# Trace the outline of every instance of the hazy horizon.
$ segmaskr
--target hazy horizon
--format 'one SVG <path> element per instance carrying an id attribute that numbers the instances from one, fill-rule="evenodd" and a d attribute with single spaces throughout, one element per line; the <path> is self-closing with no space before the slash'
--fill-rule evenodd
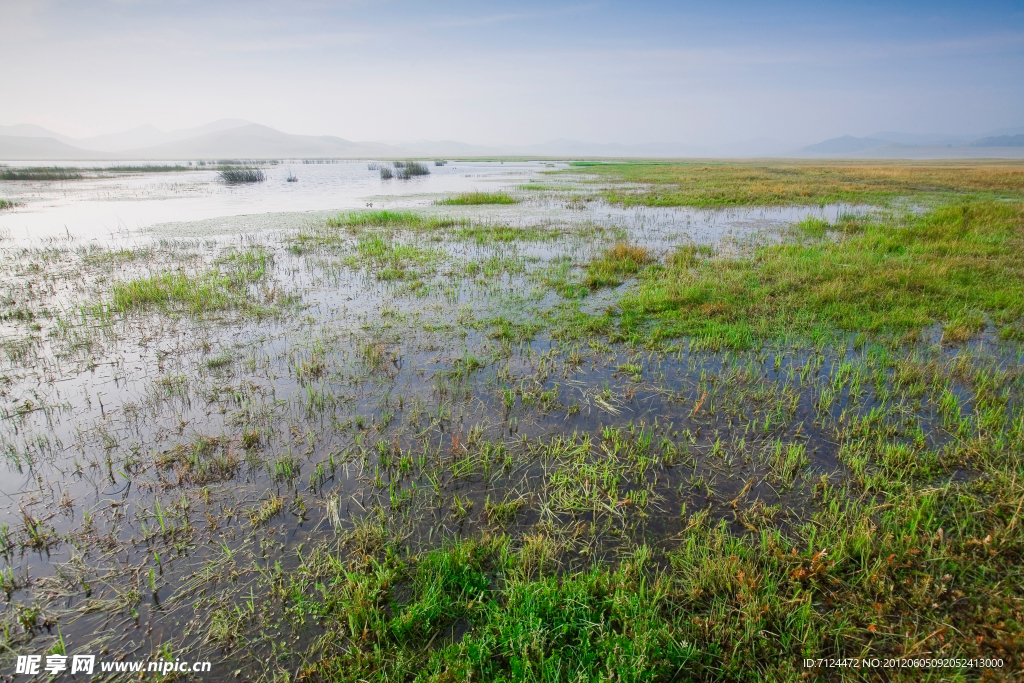
<path id="1" fill-rule="evenodd" d="M 792 145 L 844 135 L 866 136 L 876 132 L 972 134 L 1021 125 L 1024 104 L 1024 11 L 1010 3 L 864 3 L 838 8 L 791 2 L 773 5 L 733 4 L 727 9 L 676 3 L 445 3 L 426 6 L 403 2 L 277 3 L 109 2 L 90 7 L 65 2 L 4 2 L 7 54 L 33 55 L 9 73 L 0 107 L 0 125 L 35 124 L 74 138 L 111 134 L 150 124 L 165 131 L 200 126 L 221 118 L 247 119 L 292 134 L 331 135 L 358 141 L 454 140 L 479 145 L 528 145 L 561 138 L 593 143 L 714 145 L 765 138 Z"/>

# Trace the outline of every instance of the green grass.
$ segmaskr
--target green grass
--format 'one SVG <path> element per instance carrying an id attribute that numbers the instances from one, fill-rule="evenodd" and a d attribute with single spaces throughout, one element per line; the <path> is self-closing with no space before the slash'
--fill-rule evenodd
<path id="1" fill-rule="evenodd" d="M 433 202 L 438 205 L 506 205 L 518 203 L 521 200 L 514 197 L 505 192 L 487 192 L 478 191 L 462 193 L 442 200 Z"/>
<path id="2" fill-rule="evenodd" d="M 421 215 L 411 211 L 399 211 L 379 210 L 377 211 L 358 211 L 342 213 L 332 218 L 328 219 L 326 223 L 328 227 L 349 227 L 354 228 L 411 226 L 420 227 L 426 219 Z"/>
<path id="3" fill-rule="evenodd" d="M 448 216 L 430 216 L 411 211 L 376 210 L 344 212 L 326 220 L 323 226 L 314 225 L 302 228 L 292 240 L 291 249 L 299 253 L 308 248 L 321 247 L 336 247 L 348 245 L 351 235 L 367 231 L 389 232 L 402 231 L 431 233 L 457 227 L 463 230 L 475 229 L 482 231 L 490 229 L 483 226 L 474 226 L 470 218 L 456 218 Z M 366 253 L 364 248 L 359 252 Z"/>
<path id="4" fill-rule="evenodd" d="M 455 234 L 456 239 L 463 240 L 471 240 L 481 245 L 498 243 L 525 242 L 536 242 L 557 238 L 559 233 L 555 231 L 545 230 L 535 227 L 521 227 L 502 225 L 493 225 L 477 223 L 473 223 L 459 229 Z"/>
<path id="5" fill-rule="evenodd" d="M 168 306 L 174 304 L 182 304 L 193 313 L 228 308 L 234 300 L 229 279 L 218 275 L 207 275 L 191 276 L 184 273 L 163 273 L 122 282 L 115 283 L 112 290 L 114 311 L 125 312 L 154 305 Z"/>
<path id="6" fill-rule="evenodd" d="M 341 213 L 327 220 L 326 225 L 333 228 L 342 228 L 355 229 L 383 227 L 388 228 L 399 228 L 421 230 L 432 230 L 460 225 L 469 225 L 468 219 L 459 219 L 443 216 L 428 216 L 412 211 L 400 211 L 378 210 L 376 211 L 358 211 Z"/>
<path id="7" fill-rule="evenodd" d="M 15 202 L 8 200 L 0 199 L 0 210 L 9 209 L 13 208 L 16 204 Z"/>
<path id="8" fill-rule="evenodd" d="M 377 234 L 361 235 L 355 247 L 355 255 L 348 259 L 348 264 L 354 267 L 364 266 L 380 280 L 400 280 L 418 277 L 433 270 L 443 257 L 442 252 L 396 241 Z"/>
<path id="9" fill-rule="evenodd" d="M 641 273 L 637 286 L 621 298 L 620 330 L 626 335 L 651 340 L 684 337 L 708 338 L 719 345 L 744 347 L 783 334 L 815 336 L 833 331 L 901 334 L 914 334 L 935 323 L 943 324 L 946 341 L 964 342 L 991 322 L 1008 337 L 1020 330 L 1024 311 L 1024 208 L 1021 204 L 975 200 L 946 205 L 922 215 L 906 214 L 870 219 L 847 218 L 828 228 L 838 234 L 836 239 L 761 247 L 749 256 L 700 257 L 696 251 L 684 250 L 670 256 L 665 265 Z M 590 266 L 588 283 L 614 284 L 621 273 L 640 268 L 635 261 L 622 262 L 606 256 Z"/>
<path id="10" fill-rule="evenodd" d="M 622 284 L 624 277 L 638 273 L 642 268 L 653 261 L 646 247 L 620 243 L 604 251 L 600 257 L 591 261 L 588 265 L 584 284 L 592 289 Z"/>
<path id="11" fill-rule="evenodd" d="M 240 251 L 235 251 L 216 261 L 218 266 L 204 271 L 189 273 L 180 271 L 159 273 L 114 283 L 111 290 L 111 309 L 123 313 L 155 306 L 167 309 L 179 308 L 192 313 L 200 313 L 252 307 L 253 302 L 245 286 L 263 279 L 272 265 L 272 256 L 263 247 Z"/>
<path id="12" fill-rule="evenodd" d="M 614 568 L 602 564 L 577 572 L 559 572 L 560 543 L 540 530 L 515 542 L 508 536 L 485 536 L 402 558 L 393 550 L 378 552 L 358 570 L 344 569 L 344 558 L 321 550 L 312 554 L 289 580 L 317 587 L 301 606 L 330 626 L 331 638 L 320 640 L 307 652 L 312 680 L 484 680 L 591 680 L 664 681 L 685 672 L 687 681 L 804 681 L 803 658 L 853 657 L 1002 656 L 1008 667 L 1022 635 L 1016 596 L 1021 588 L 1024 533 L 1016 523 L 1024 491 L 1010 475 L 1021 463 L 1019 458 L 998 468 L 989 483 L 944 485 L 906 490 L 883 506 L 858 491 L 825 485 L 820 495 L 820 511 L 787 534 L 769 529 L 741 536 L 731 533 L 726 522 L 711 523 L 705 510 L 683 519 L 676 543 L 662 553 L 640 544 Z M 446 635 L 461 624 L 466 634 L 453 640 Z M 1003 590 L 989 590 L 995 580 Z"/>

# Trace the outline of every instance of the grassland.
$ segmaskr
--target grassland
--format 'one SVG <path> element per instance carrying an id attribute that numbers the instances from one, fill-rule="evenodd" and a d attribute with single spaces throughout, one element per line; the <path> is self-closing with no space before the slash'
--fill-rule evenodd
<path id="1" fill-rule="evenodd" d="M 299 227 L 276 240 L 179 241 L 129 248 L 73 247 L 8 248 L 3 261 L 0 449 L 12 479 L 30 472 L 31 492 L 1 518 L 6 653 L 128 647 L 95 635 L 114 622 L 134 636 L 138 655 L 221 661 L 224 679 L 339 681 L 591 681 L 1016 680 L 1024 666 L 1024 260 L 1024 190 L 1015 164 L 891 164 L 839 164 L 603 164 L 574 167 L 583 181 L 538 182 L 522 206 L 673 201 L 697 207 L 779 203 L 762 178 L 777 174 L 785 204 L 841 200 L 874 207 L 815 213 L 745 238 L 707 240 L 689 226 L 696 212 L 601 225 L 588 217 L 509 220 L 484 206 L 449 217 L 434 209 L 349 211 Z M 803 664 L 820 658 L 979 659 L 989 663 L 865 670 Z M 47 552 L 53 576 L 31 570 Z"/>
<path id="2" fill-rule="evenodd" d="M 763 247 L 743 256 L 701 253 L 694 247 L 680 248 L 666 256 L 663 263 L 647 265 L 622 247 L 590 263 L 586 282 L 590 287 L 619 284 L 623 274 L 640 272 L 637 287 L 621 298 L 616 330 L 639 343 L 684 337 L 702 339 L 713 345 L 747 348 L 782 334 L 824 339 L 834 332 L 918 336 L 931 325 L 942 324 L 945 341 L 966 341 L 991 324 L 1003 338 L 1021 338 L 1024 314 L 1023 212 L 1020 203 L 964 200 L 921 214 L 900 213 L 875 219 L 849 217 L 828 225 L 817 220 L 798 225 L 798 241 Z"/>
<path id="3" fill-rule="evenodd" d="M 1024 167 L 1015 162 L 854 162 L 793 161 L 764 163 L 694 162 L 681 163 L 657 162 L 590 163 L 574 167 L 611 186 L 600 194 L 609 201 L 626 205 L 711 207 L 821 204 L 834 202 L 877 203 L 910 196 L 979 194 L 1020 198 L 1024 181 Z"/>

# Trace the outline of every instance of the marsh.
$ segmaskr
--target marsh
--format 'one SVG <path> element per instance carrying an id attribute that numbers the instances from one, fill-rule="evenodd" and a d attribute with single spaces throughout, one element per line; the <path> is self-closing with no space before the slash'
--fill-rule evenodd
<path id="1" fill-rule="evenodd" d="M 934 656 L 1001 659 L 1004 673 L 1020 667 L 1024 476 L 1024 165 L 1018 162 L 508 163 L 454 161 L 415 177 L 386 179 L 368 162 L 258 165 L 266 182 L 226 186 L 215 169 L 77 170 L 57 177 L 1 180 L 3 255 L 0 265 L 0 448 L 4 454 L 0 524 L 6 653 L 85 653 L 214 661 L 214 679 L 279 680 L 673 680 L 798 680 L 807 658 Z"/>

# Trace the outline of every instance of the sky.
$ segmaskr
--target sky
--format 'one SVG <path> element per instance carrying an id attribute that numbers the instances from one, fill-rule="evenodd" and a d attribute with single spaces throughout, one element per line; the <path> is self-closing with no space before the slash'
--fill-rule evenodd
<path id="1" fill-rule="evenodd" d="M 795 143 L 884 131 L 971 134 L 1024 125 L 1024 3 L 998 2 L 602 2 L 519 1 L 512 2 L 249 0 L 242 2 L 175 0 L 0 0 L 4 37 L 0 124 L 33 123 L 75 137 L 106 134 L 148 124 L 167 130 L 197 126 L 221 118 L 244 118 L 287 132 L 379 141 L 454 140 L 478 144 L 532 144 L 562 138 L 591 142 L 717 144 L 763 138 Z"/>

